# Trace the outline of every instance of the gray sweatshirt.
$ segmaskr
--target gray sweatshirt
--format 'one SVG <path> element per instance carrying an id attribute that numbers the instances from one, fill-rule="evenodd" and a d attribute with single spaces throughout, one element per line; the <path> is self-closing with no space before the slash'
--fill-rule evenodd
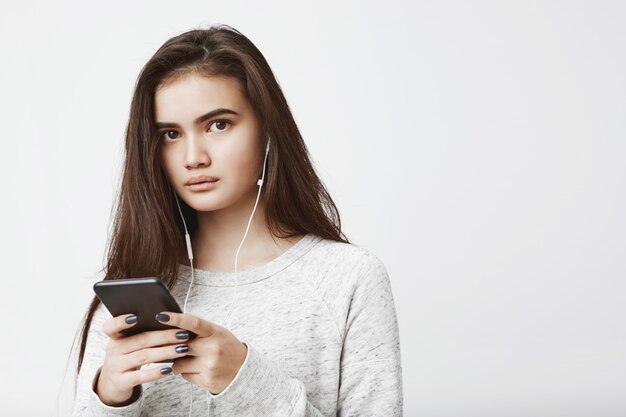
<path id="1" fill-rule="evenodd" d="M 307 416 L 401 416 L 403 396 L 398 326 L 388 274 L 384 266 L 374 255 L 354 245 L 326 240 L 314 235 L 306 235 L 278 258 L 260 267 L 238 273 L 237 298 L 226 327 L 248 347 L 247 357 L 235 378 L 225 390 L 215 396 L 175 374 L 142 386 L 140 398 L 128 406 L 110 407 L 102 403 L 93 390 L 94 377 L 102 364 L 108 338 L 102 331 L 102 322 L 111 316 L 102 306 L 96 311 L 89 334 L 82 368 L 79 374 L 73 417 L 84 416 L 187 416 L 191 403 L 193 416 Z M 231 272 L 213 272 L 194 269 L 195 280 L 187 303 L 187 312 L 221 325 L 233 299 L 235 274 Z M 181 264 L 178 280 L 171 292 L 182 307 L 191 278 L 191 269 Z"/>

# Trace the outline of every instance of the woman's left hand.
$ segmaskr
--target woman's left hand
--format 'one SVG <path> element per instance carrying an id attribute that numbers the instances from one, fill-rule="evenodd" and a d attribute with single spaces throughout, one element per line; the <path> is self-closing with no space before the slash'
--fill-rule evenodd
<path id="1" fill-rule="evenodd" d="M 187 343 L 188 349 L 188 356 L 177 359 L 172 367 L 174 373 L 179 374 L 188 381 L 208 390 L 213 394 L 219 394 L 232 382 L 242 365 L 247 355 L 247 347 L 242 343 L 227 329 L 193 315 L 167 312 L 163 312 L 157 316 L 158 320 L 165 324 L 193 332 L 198 336 Z M 169 320 L 159 320 L 165 318 L 169 316 Z"/>

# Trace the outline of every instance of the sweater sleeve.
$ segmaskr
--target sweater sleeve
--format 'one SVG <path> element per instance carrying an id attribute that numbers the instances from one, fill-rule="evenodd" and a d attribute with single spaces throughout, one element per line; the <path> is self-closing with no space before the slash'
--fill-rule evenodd
<path id="1" fill-rule="evenodd" d="M 347 314 L 342 315 L 345 325 L 340 371 L 340 383 L 336 416 L 382 416 L 401 417 L 403 412 L 402 378 L 400 358 L 399 335 L 396 313 L 388 274 L 383 264 L 371 254 L 357 269 L 357 277 L 347 298 Z M 236 377 L 226 389 L 217 395 L 209 394 L 211 415 L 263 416 L 298 417 L 323 417 L 322 413 L 308 401 L 304 383 L 283 373 L 279 366 L 268 360 L 247 342 L 248 354 Z"/>
<path id="2" fill-rule="evenodd" d="M 73 411 L 70 417 L 136 417 L 140 415 L 143 398 L 143 392 L 135 402 L 123 407 L 112 407 L 102 403 L 94 390 L 94 386 L 95 378 L 99 371 L 104 359 L 104 353 L 105 347 L 108 342 L 108 338 L 102 330 L 102 325 L 105 319 L 110 317 L 101 304 L 93 317 L 88 336 L 85 352 L 81 369 L 78 375 L 76 387 L 76 393 Z"/>
<path id="3" fill-rule="evenodd" d="M 353 285 L 346 319 L 341 364 L 341 381 L 338 404 L 338 416 L 402 416 L 403 410 L 402 375 L 398 323 L 389 277 L 386 268 L 376 257 L 370 254 L 360 266 L 357 280 Z"/>
<path id="4" fill-rule="evenodd" d="M 235 415 L 241 417 L 265 416 L 298 417 L 322 417 L 322 415 L 307 399 L 305 386 L 302 382 L 285 374 L 278 366 L 268 360 L 249 343 L 244 342 L 248 348 L 248 353 L 244 362 L 235 378 L 227 388 L 217 395 L 209 394 L 211 415 Z"/>

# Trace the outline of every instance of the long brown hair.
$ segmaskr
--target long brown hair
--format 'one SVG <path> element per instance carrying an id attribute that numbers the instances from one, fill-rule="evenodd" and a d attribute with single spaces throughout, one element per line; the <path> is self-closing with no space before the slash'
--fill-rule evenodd
<path id="1" fill-rule="evenodd" d="M 138 76 L 131 104 L 128 124 L 125 133 L 125 157 L 121 187 L 117 199 L 111 237 L 108 247 L 104 279 L 110 280 L 130 277 L 159 276 L 170 289 L 176 280 L 179 264 L 186 254 L 183 227 L 177 215 L 174 197 L 159 160 L 159 146 L 154 117 L 154 96 L 157 88 L 166 82 L 191 72 L 206 76 L 228 76 L 238 80 L 258 119 L 263 137 L 271 137 L 266 184 L 263 195 L 268 229 L 274 236 L 284 238 L 310 233 L 335 241 L 349 242 L 342 231 L 339 213 L 331 197 L 314 170 L 307 149 L 280 87 L 264 57 L 249 39 L 231 26 L 217 25 L 206 29 L 195 29 L 171 38 L 162 45 L 145 65 Z M 100 303 L 98 298 L 94 297 L 84 318 L 80 335 L 80 346 L 77 369 L 81 368 L 92 318 Z M 181 200 L 181 206 L 191 235 L 197 227 L 195 211 Z"/>

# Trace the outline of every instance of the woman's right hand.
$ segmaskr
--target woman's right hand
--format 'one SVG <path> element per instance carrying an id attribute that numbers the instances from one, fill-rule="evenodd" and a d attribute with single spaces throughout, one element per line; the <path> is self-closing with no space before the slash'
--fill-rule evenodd
<path id="1" fill-rule="evenodd" d="M 140 370 L 143 365 L 185 356 L 187 351 L 185 342 L 190 338 L 190 332 L 178 329 L 173 329 L 154 331 L 149 331 L 127 337 L 122 331 L 135 325 L 137 321 L 137 317 L 131 314 L 114 317 L 104 322 L 103 330 L 110 339 L 106 349 L 104 361 L 95 389 L 96 393 L 104 404 L 111 406 L 121 406 L 132 402 L 135 388 L 144 383 L 155 381 L 163 378 L 170 374 L 172 369 L 168 367 Z"/>

